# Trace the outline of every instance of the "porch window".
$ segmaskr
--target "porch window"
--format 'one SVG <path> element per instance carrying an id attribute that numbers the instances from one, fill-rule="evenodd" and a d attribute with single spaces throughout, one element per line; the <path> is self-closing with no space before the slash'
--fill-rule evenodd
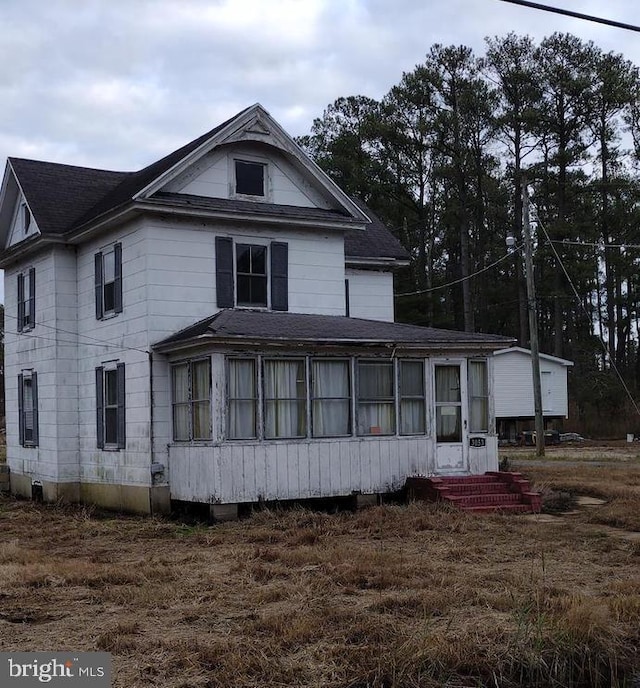
<path id="1" fill-rule="evenodd" d="M 338 437 L 351 435 L 351 409 L 350 360 L 313 360 L 311 376 L 312 432 L 313 437 Z"/>
<path id="2" fill-rule="evenodd" d="M 461 421 L 460 365 L 437 365 L 435 369 L 436 424 L 436 430 L 437 442 L 461 442 L 462 438 Z"/>
<path id="3" fill-rule="evenodd" d="M 35 371 L 28 370 L 21 373 L 18 377 L 18 400 L 19 422 L 19 441 L 21 446 L 28 447 L 34 447 L 38 445 L 38 408 L 37 375 Z"/>
<path id="4" fill-rule="evenodd" d="M 394 365 L 392 361 L 358 361 L 358 421 L 357 425 L 358 435 L 392 435 L 395 431 Z"/>
<path id="5" fill-rule="evenodd" d="M 469 360 L 468 376 L 470 432 L 488 432 L 489 426 L 489 415 L 488 411 L 489 407 L 488 375 L 487 364 L 486 360 Z"/>
<path id="6" fill-rule="evenodd" d="M 252 439 L 257 437 L 256 411 L 257 407 L 256 361 L 252 359 L 231 359 L 228 363 L 228 398 L 229 402 L 228 435 L 229 439 Z"/>
<path id="7" fill-rule="evenodd" d="M 306 368 L 304 359 L 294 360 L 265 360 L 264 365 L 264 435 L 266 439 L 287 438 L 298 438 L 306 436 Z"/>
<path id="8" fill-rule="evenodd" d="M 426 429 L 424 363 L 420 360 L 401 360 L 400 364 L 400 434 L 406 435 L 419 434 L 424 434 Z"/>
<path id="9" fill-rule="evenodd" d="M 210 359 L 200 359 L 183 363 L 172 366 L 173 422 L 174 441 L 207 440 L 212 438 L 211 421 L 211 404 Z"/>

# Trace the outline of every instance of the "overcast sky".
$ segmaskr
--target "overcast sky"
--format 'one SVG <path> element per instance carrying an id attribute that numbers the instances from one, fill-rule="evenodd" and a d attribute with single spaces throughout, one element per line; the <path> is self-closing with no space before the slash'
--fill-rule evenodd
<path id="1" fill-rule="evenodd" d="M 537 41 L 555 31 L 570 32 L 597 43 L 604 51 L 614 50 L 640 65 L 639 34 L 493 0 L 0 0 L 0 161 L 4 167 L 7 155 L 115 170 L 133 170 L 141 168 L 210 129 L 247 106 L 259 101 L 293 136 L 308 133 L 314 118 L 340 96 L 365 95 L 378 99 L 422 60 L 433 43 L 469 45 L 481 55 L 485 36 L 503 35 L 511 31 L 529 34 Z M 546 4 L 629 23 L 639 23 L 636 0 L 538 0 Z"/>
<path id="2" fill-rule="evenodd" d="M 566 31 L 596 42 L 602 49 L 622 52 L 628 59 L 640 64 L 639 34 L 492 0 L 0 0 L 0 160 L 15 156 L 118 170 L 138 169 L 197 136 L 252 103 L 259 102 L 293 135 L 308 133 L 313 120 L 337 97 L 360 94 L 380 99 L 406 72 L 422 61 L 432 43 L 469 45 L 482 54 L 485 36 L 503 35 L 510 31 L 528 33 L 537 40 L 556 31 Z M 543 0 L 547 4 L 630 23 L 638 20 L 637 0 Z"/>

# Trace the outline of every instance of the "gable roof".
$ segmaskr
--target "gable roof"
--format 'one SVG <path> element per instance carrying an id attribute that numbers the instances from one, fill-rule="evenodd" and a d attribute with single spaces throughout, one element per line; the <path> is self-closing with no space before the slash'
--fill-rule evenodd
<path id="1" fill-rule="evenodd" d="M 42 236 L 64 236 L 113 212 L 133 206 L 138 196 L 147 204 L 195 210 L 221 212 L 240 215 L 250 212 L 277 222 L 290 218 L 310 223 L 314 221 L 329 222 L 336 227 L 348 228 L 345 234 L 345 254 L 347 258 L 406 262 L 410 256 L 379 219 L 360 201 L 348 197 L 327 178 L 327 183 L 351 210 L 343 206 L 334 210 L 327 210 L 265 203 L 259 204 L 233 199 L 217 199 L 168 193 L 160 191 L 150 197 L 144 194 L 160 179 L 172 172 L 190 156 L 197 155 L 218 135 L 237 121 L 252 115 L 269 119 L 282 135 L 288 136 L 258 104 L 243 110 L 216 127 L 159 160 L 136 172 L 111 171 L 9 157 L 8 164 L 24 194 Z M 308 167 L 313 174 L 324 174 L 309 160 Z"/>
<path id="2" fill-rule="evenodd" d="M 182 330 L 155 344 L 153 348 L 165 351 L 185 345 L 222 342 L 251 342 L 272 343 L 365 346 L 408 346 L 429 349 L 455 348 L 488 349 L 502 348 L 515 340 L 511 338 L 496 335 L 461 332 L 397 323 L 336 316 L 266 311 L 225 309 Z"/>
<path id="3" fill-rule="evenodd" d="M 502 349 L 494 352 L 494 356 L 500 356 L 506 354 L 511 354 L 516 353 L 530 357 L 532 354 L 531 350 L 517 346 L 513 346 L 508 348 Z M 562 366 L 569 367 L 575 365 L 572 361 L 547 354 L 539 353 L 541 359 L 556 363 Z"/>

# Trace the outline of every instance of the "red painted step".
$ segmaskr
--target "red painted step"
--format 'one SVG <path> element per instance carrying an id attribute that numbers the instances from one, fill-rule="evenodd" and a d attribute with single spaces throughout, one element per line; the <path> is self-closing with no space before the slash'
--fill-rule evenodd
<path id="1" fill-rule="evenodd" d="M 432 501 L 446 501 L 464 510 L 476 513 L 489 512 L 499 512 L 512 513 L 531 512 L 538 513 L 541 509 L 541 495 L 531 490 L 529 481 L 523 478 L 519 472 L 490 472 L 484 475 L 424 477 L 409 477 L 406 486 L 411 498 Z"/>

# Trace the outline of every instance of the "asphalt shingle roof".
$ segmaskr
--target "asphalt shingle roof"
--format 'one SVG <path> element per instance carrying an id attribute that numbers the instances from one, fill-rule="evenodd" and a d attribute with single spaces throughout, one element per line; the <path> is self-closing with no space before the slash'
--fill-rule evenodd
<path id="1" fill-rule="evenodd" d="M 161 347 L 201 339 L 212 340 L 256 340 L 278 342 L 303 342 L 399 345 L 406 344 L 437 348 L 446 345 L 493 346 L 502 348 L 512 343 L 514 339 L 496 335 L 460 332 L 398 323 L 377 321 L 341 316 L 318 315 L 263 311 L 226 309 L 200 321 L 158 342 L 154 347 Z"/>
<path id="2" fill-rule="evenodd" d="M 135 195 L 234 120 L 242 112 L 159 160 L 136 172 L 109 171 L 19 158 L 8 158 L 11 164 L 41 233 L 45 235 L 62 235 L 130 202 Z M 338 211 L 271 204 L 260 204 L 237 200 L 206 198 L 176 194 L 161 193 L 153 197 L 162 202 L 170 202 L 176 205 L 261 214 L 303 219 L 334 220 L 349 221 L 349 215 Z M 346 230 L 345 239 L 345 256 L 355 258 L 378 258 L 407 260 L 409 256 L 397 240 L 377 217 L 360 201 L 352 199 L 373 221 L 363 229 Z"/>

